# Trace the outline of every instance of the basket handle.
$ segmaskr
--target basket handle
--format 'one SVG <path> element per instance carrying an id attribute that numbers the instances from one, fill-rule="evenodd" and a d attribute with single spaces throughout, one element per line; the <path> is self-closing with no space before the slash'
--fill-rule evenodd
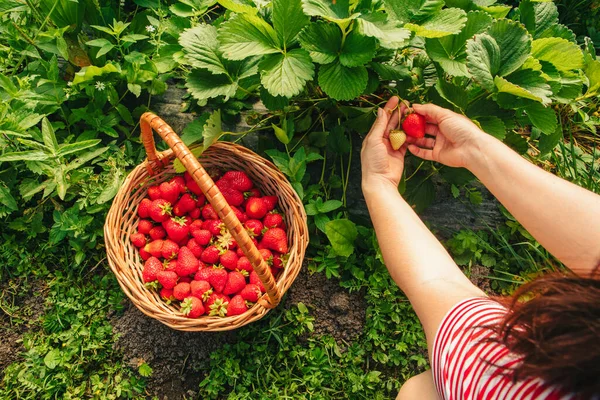
<path id="1" fill-rule="evenodd" d="M 180 138 L 166 122 L 153 113 L 147 112 L 140 117 L 141 139 L 146 151 L 148 159 L 148 171 L 151 176 L 159 171 L 168 163 L 169 159 L 163 152 L 157 152 L 153 135 L 153 130 L 157 132 L 166 142 L 200 188 L 214 209 L 250 262 L 264 286 L 269 298 L 268 302 L 260 302 L 264 307 L 271 308 L 277 306 L 281 300 L 281 293 L 270 270 L 239 220 L 212 179 L 198 160 Z"/>

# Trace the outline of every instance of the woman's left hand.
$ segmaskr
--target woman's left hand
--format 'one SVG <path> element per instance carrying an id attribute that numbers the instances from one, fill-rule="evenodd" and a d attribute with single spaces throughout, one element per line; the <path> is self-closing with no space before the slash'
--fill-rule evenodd
<path id="1" fill-rule="evenodd" d="M 401 179 L 404 166 L 404 161 L 407 145 L 406 143 L 397 151 L 392 149 L 389 137 L 390 130 L 397 128 L 399 116 L 405 111 L 406 107 L 403 103 L 398 111 L 397 107 L 399 100 L 395 95 L 387 103 L 383 109 L 378 109 L 378 116 L 369 133 L 366 137 L 363 142 L 361 153 L 362 175 L 362 185 L 363 189 L 383 183 L 388 184 L 390 183 L 397 187 Z"/>

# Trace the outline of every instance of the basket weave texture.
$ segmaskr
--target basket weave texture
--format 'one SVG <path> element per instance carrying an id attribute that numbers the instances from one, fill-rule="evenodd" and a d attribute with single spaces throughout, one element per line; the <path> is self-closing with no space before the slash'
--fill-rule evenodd
<path id="1" fill-rule="evenodd" d="M 125 294 L 143 313 L 174 329 L 184 331 L 221 331 L 234 329 L 262 318 L 269 310 L 277 305 L 300 271 L 308 241 L 307 218 L 300 199 L 285 177 L 272 163 L 243 147 L 232 143 L 218 142 L 206 149 L 200 157 L 196 158 L 173 130 L 159 117 L 151 113 L 145 113 L 140 120 L 142 139 L 148 158 L 129 174 L 113 201 L 105 222 L 104 231 L 108 262 Z M 156 290 L 146 288 L 142 278 L 143 262 L 136 247 L 131 243 L 130 236 L 137 232 L 137 208 L 142 199 L 147 196 L 147 188 L 170 179 L 176 173 L 172 163 L 175 157 L 179 159 L 199 186 L 227 228 L 250 261 L 266 289 L 266 293 L 245 314 L 229 317 L 202 316 L 194 319 L 187 318 L 175 306 L 166 304 L 159 296 Z M 276 283 L 269 268 L 260 255 L 256 247 L 205 169 L 216 168 L 228 170 L 244 170 L 264 195 L 278 196 L 278 207 L 283 214 L 288 228 L 289 259 Z M 170 149 L 163 152 L 157 152 L 154 142 L 153 129 L 168 143 Z"/>

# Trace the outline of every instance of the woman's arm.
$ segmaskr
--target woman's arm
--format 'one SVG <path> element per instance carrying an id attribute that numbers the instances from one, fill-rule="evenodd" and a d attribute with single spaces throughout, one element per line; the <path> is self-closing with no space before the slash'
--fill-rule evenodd
<path id="1" fill-rule="evenodd" d="M 589 275 L 600 263 L 600 196 L 555 176 L 530 163 L 498 140 L 486 134 L 465 118 L 448 110 L 432 105 L 414 105 L 415 110 L 420 114 L 424 115 L 430 124 L 428 130 L 436 139 L 415 141 L 408 147 L 410 151 L 421 158 L 438 161 L 448 165 L 465 167 L 475 174 L 509 211 L 543 246 L 568 267 L 578 274 Z"/>
<path id="2" fill-rule="evenodd" d="M 380 113 L 370 133 L 364 141 L 361 155 L 363 175 L 362 185 L 363 191 L 385 263 L 393 279 L 407 295 L 424 327 L 430 349 L 441 321 L 450 308 L 460 301 L 470 297 L 484 296 L 483 292 L 472 284 L 464 275 L 444 248 L 400 195 L 397 188 L 403 169 L 406 146 L 399 151 L 392 150 L 389 141 L 389 129 L 397 122 L 398 114 L 394 114 L 389 122 L 390 111 L 396 106 L 398 99 L 393 97 Z"/>

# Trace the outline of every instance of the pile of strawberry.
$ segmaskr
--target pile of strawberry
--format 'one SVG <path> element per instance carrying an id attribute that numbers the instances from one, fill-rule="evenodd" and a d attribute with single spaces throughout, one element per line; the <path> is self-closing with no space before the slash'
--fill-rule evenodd
<path id="1" fill-rule="evenodd" d="M 169 304 L 179 300 L 182 313 L 191 318 L 196 318 L 205 314 L 224 317 L 242 314 L 258 300 L 265 289 L 252 266 L 190 175 L 186 172 L 160 184 L 148 188 L 148 197 L 142 200 L 138 208 L 139 221 L 137 233 L 131 235 L 131 241 L 137 247 L 144 262 L 143 279 L 147 287 L 159 289 L 161 298 Z M 282 216 L 276 208 L 278 200 L 276 196 L 263 196 L 243 171 L 229 171 L 213 177 L 221 192 L 252 239 L 266 263 L 270 266 L 273 276 L 277 277 L 287 260 L 288 254 L 287 228 Z"/>

